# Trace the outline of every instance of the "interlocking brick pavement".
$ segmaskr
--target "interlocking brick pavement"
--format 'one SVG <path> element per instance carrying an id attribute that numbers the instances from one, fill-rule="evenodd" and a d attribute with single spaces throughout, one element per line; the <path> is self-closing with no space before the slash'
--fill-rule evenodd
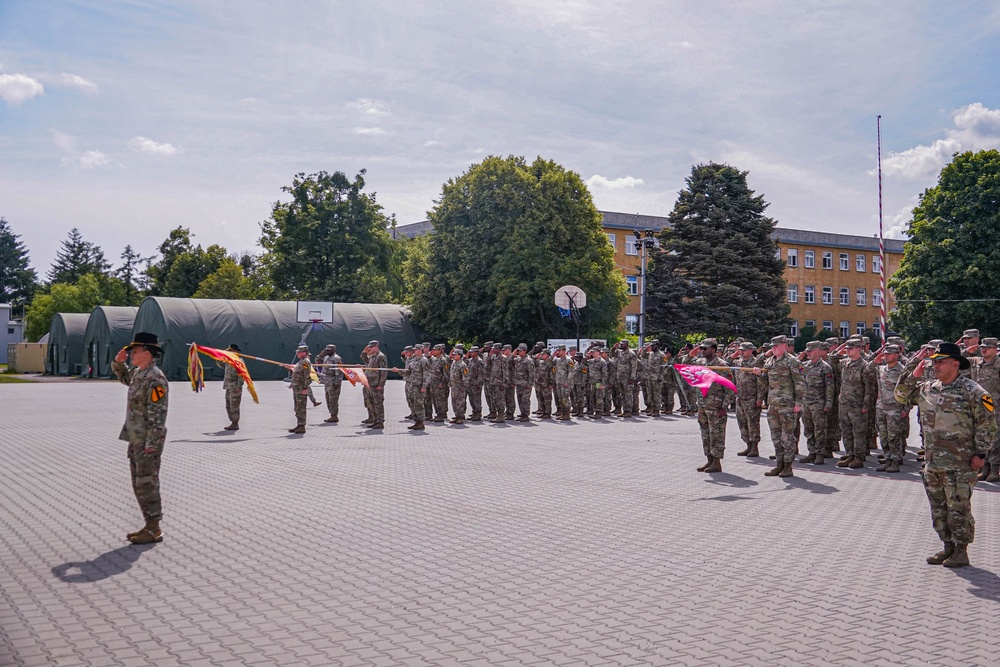
<path id="1" fill-rule="evenodd" d="M 725 473 L 711 476 L 693 471 L 703 460 L 695 419 L 673 418 L 509 424 L 430 424 L 423 434 L 405 430 L 401 382 L 389 383 L 386 431 L 377 434 L 357 426 L 364 415 L 359 392 L 345 386 L 339 425 L 320 424 L 326 411 L 310 407 L 306 436 L 292 436 L 291 396 L 283 383 L 261 383 L 261 405 L 244 402 L 242 430 L 227 433 L 221 386 L 214 382 L 200 395 L 174 382 L 162 474 L 165 541 L 159 545 L 129 546 L 122 536 L 142 523 L 130 489 L 124 443 L 115 440 L 124 414 L 125 388 L 107 381 L 0 386 L 0 665 L 769 665 L 996 665 L 1000 594 L 997 486 L 981 484 L 973 498 L 979 533 L 970 551 L 974 567 L 953 571 L 923 563 L 939 547 L 912 455 L 903 475 L 800 466 L 791 480 L 763 477 L 770 462 L 743 460 L 736 423 L 730 423 Z"/>

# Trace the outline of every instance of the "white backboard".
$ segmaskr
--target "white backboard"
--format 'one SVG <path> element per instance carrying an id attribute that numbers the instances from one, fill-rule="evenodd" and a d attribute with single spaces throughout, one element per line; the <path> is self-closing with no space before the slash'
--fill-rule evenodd
<path id="1" fill-rule="evenodd" d="M 564 309 L 570 309 L 572 305 L 577 308 L 581 308 L 585 307 L 587 302 L 585 292 L 579 287 L 572 285 L 567 285 L 558 289 L 555 293 L 555 305 Z"/>
<path id="2" fill-rule="evenodd" d="M 333 320 L 333 302 L 311 301 L 296 301 L 296 310 L 297 322 L 301 323 L 318 322 L 331 323 Z"/>

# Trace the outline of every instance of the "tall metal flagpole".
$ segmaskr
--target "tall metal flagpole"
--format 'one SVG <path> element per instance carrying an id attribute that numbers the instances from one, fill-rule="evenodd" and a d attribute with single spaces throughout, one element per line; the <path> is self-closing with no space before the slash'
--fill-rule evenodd
<path id="1" fill-rule="evenodd" d="M 880 321 L 883 346 L 887 342 L 886 316 L 886 304 L 887 298 L 885 272 L 885 258 L 883 228 L 883 207 L 882 184 L 881 153 L 881 140 L 880 123 L 881 115 L 877 115 L 877 149 L 878 171 L 878 189 L 879 223 L 880 291 L 881 291 L 880 310 Z"/>

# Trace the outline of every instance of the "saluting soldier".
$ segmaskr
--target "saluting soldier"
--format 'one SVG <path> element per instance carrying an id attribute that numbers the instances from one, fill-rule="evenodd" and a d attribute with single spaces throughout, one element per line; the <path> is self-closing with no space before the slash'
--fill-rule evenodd
<path id="1" fill-rule="evenodd" d="M 527 343 L 520 343 L 513 361 L 512 372 L 512 380 L 515 387 L 516 397 L 520 412 L 518 420 L 524 422 L 530 421 L 531 407 L 531 392 L 534 379 L 534 360 L 527 358 Z"/>
<path id="2" fill-rule="evenodd" d="M 451 395 L 452 410 L 455 416 L 449 422 L 455 424 L 463 424 L 465 420 L 465 414 L 468 384 L 468 366 L 462 358 L 462 349 L 455 347 L 450 354 L 449 379 L 448 383 Z"/>
<path id="3" fill-rule="evenodd" d="M 819 341 L 809 341 L 806 346 L 807 359 L 803 364 L 803 371 L 805 386 L 805 395 L 802 405 L 802 415 L 803 429 L 806 437 L 808 454 L 800 462 L 823 465 L 827 440 L 826 432 L 828 421 L 828 415 L 832 412 L 835 393 L 835 385 L 832 368 L 822 357 L 821 351 L 823 344 Z"/>
<path id="4" fill-rule="evenodd" d="M 604 414 L 605 396 L 605 389 L 608 379 L 608 368 L 607 363 L 602 357 L 602 348 L 595 347 L 590 350 L 587 366 L 588 387 L 587 392 L 588 414 L 595 419 L 601 418 Z"/>
<path id="5" fill-rule="evenodd" d="M 897 473 L 904 458 L 906 425 L 909 420 L 909 408 L 900 405 L 895 399 L 895 388 L 905 368 L 899 361 L 900 349 L 896 344 L 887 344 L 874 359 L 876 380 L 878 395 L 876 407 L 876 422 L 883 451 L 882 464 L 875 469 L 881 472 Z"/>
<path id="6" fill-rule="evenodd" d="M 485 378 L 485 365 L 480 355 L 480 347 L 472 346 L 466 356 L 466 363 L 468 371 L 468 383 L 467 388 L 469 405 L 471 410 L 471 421 L 482 421 L 482 410 L 483 390 Z"/>
<path id="7" fill-rule="evenodd" d="M 868 453 L 868 413 L 874 410 L 877 392 L 876 382 L 873 368 L 862 357 L 862 341 L 852 338 L 845 342 L 843 347 L 848 358 L 841 361 L 840 420 L 846 456 L 837 463 L 837 467 L 862 468 Z"/>
<path id="8" fill-rule="evenodd" d="M 367 427 L 380 430 L 384 428 L 384 387 L 387 380 L 388 372 L 387 358 L 379 349 L 379 344 L 377 340 L 371 340 L 366 348 L 368 358 L 365 373 L 371 388 L 371 394 L 372 410 L 375 421 Z"/>
<path id="9" fill-rule="evenodd" d="M 307 399 L 309 395 L 309 387 L 311 383 L 312 366 L 309 357 L 309 349 L 307 345 L 301 343 L 296 350 L 297 361 L 296 365 L 285 365 L 291 372 L 291 379 L 289 387 L 293 395 L 293 408 L 297 423 L 295 427 L 289 429 L 289 433 L 301 434 L 305 433 Z"/>
<path id="10" fill-rule="evenodd" d="M 539 419 L 551 419 L 553 406 L 554 368 L 550 349 L 544 348 L 536 354 L 535 363 L 535 391 L 538 408 Z"/>
<path id="11" fill-rule="evenodd" d="M 570 396 L 572 388 L 572 370 L 571 361 L 567 355 L 567 349 L 565 345 L 558 345 L 555 352 L 554 367 L 555 386 L 558 415 L 557 420 L 571 420 L 571 400 Z"/>
<path id="12" fill-rule="evenodd" d="M 447 416 L 448 388 L 448 377 L 446 371 L 446 360 L 444 356 L 444 344 L 435 344 L 432 349 L 430 361 L 431 383 L 431 390 L 434 408 L 433 422 L 443 422 Z"/>
<path id="13" fill-rule="evenodd" d="M 796 429 L 805 396 L 805 383 L 802 364 L 794 355 L 788 353 L 787 337 L 777 336 L 771 339 L 771 356 L 764 364 L 768 386 L 767 403 L 767 418 L 772 441 L 775 447 L 776 467 L 764 474 L 768 476 L 790 477 L 794 475 L 793 464 L 797 449 Z M 761 374 L 762 370 L 758 368 L 754 373 Z"/>
<path id="14" fill-rule="evenodd" d="M 736 403 L 736 415 L 741 437 L 747 447 L 743 451 L 737 452 L 737 456 L 759 457 L 760 428 L 762 407 L 766 393 L 765 380 L 749 371 L 735 373 L 734 382 L 737 386 Z M 753 368 L 763 364 L 763 359 L 759 363 L 754 354 L 754 343 L 745 341 L 739 345 L 738 358 L 731 364 L 735 367 Z"/>
<path id="15" fill-rule="evenodd" d="M 320 380 L 324 386 L 325 400 L 330 416 L 323 421 L 327 423 L 339 423 L 339 401 L 343 379 L 343 372 L 338 366 L 343 364 L 343 360 L 336 352 L 336 345 L 329 344 L 316 356 L 316 363 L 323 365 Z"/>
<path id="16" fill-rule="evenodd" d="M 998 355 L 998 339 L 994 337 L 981 338 L 979 357 L 969 358 L 972 368 L 972 379 L 993 397 L 1000 400 L 1000 355 Z M 994 439 L 986 457 L 986 462 L 979 474 L 979 481 L 1000 482 L 1000 430 Z M 993 414 L 1000 427 L 1000 412 L 994 410 Z"/>
<path id="17" fill-rule="evenodd" d="M 239 430 L 240 410 L 244 381 L 233 365 L 216 361 L 217 366 L 224 369 L 223 387 L 225 391 L 227 413 L 230 423 L 224 430 L 232 431 Z M 242 351 L 236 343 L 232 343 L 226 350 L 237 354 Z"/>
<path id="18" fill-rule="evenodd" d="M 416 345 L 411 353 L 404 370 L 405 390 L 415 424 L 408 426 L 408 430 L 425 430 L 425 418 L 426 418 L 424 397 L 428 391 L 431 379 L 428 360 L 424 355 L 424 349 L 422 345 Z"/>
<path id="19" fill-rule="evenodd" d="M 696 469 L 700 472 L 714 473 L 722 471 L 721 462 L 724 457 L 727 416 L 725 406 L 733 391 L 718 383 L 712 383 L 707 393 L 703 396 L 699 390 L 698 413 L 698 420 L 703 448 L 707 460 L 706 464 Z M 713 338 L 708 338 L 701 341 L 700 348 L 702 355 L 693 365 L 710 366 L 730 366 L 727 362 L 717 355 L 717 341 Z M 718 371 L 719 375 L 730 376 L 729 371 Z"/>

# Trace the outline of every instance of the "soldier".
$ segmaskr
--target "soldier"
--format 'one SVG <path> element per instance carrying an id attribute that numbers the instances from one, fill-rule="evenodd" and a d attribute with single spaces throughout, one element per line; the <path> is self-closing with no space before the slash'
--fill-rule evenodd
<path id="1" fill-rule="evenodd" d="M 661 393 L 662 385 L 662 368 L 666 362 L 666 357 L 660 350 L 658 340 L 651 340 L 649 346 L 649 351 L 646 356 L 643 371 L 644 394 L 646 398 L 648 414 L 652 417 L 660 416 L 662 399 Z"/>
<path id="2" fill-rule="evenodd" d="M 1000 356 L 998 356 L 998 338 L 988 337 L 981 340 L 979 357 L 969 358 L 972 368 L 972 379 L 993 397 L 1000 397 Z M 1000 431 L 994 439 L 986 457 L 986 462 L 979 474 L 979 481 L 1000 482 Z M 1000 427 L 1000 412 L 994 411 L 993 415 Z"/>
<path id="3" fill-rule="evenodd" d="M 840 379 L 841 375 L 840 366 L 841 354 L 833 352 L 839 349 L 840 342 L 838 337 L 827 338 L 821 349 L 821 356 L 831 367 L 834 377 L 834 403 L 831 412 L 828 416 L 827 429 L 827 441 L 824 450 L 824 457 L 833 458 L 834 452 L 840 450 L 841 430 L 840 431 L 839 411 Z"/>
<path id="4" fill-rule="evenodd" d="M 693 416 L 697 414 L 697 407 L 700 395 L 700 391 L 686 382 L 680 380 L 679 385 L 684 393 L 686 407 L 682 414 L 686 416 Z M 690 342 L 684 346 L 682 355 L 677 361 L 677 363 L 686 364 L 693 364 L 698 357 L 698 351 Z"/>
<path id="5" fill-rule="evenodd" d="M 805 383 L 803 365 L 796 357 L 788 353 L 787 337 L 777 336 L 771 339 L 771 356 L 764 364 L 768 382 L 767 403 L 767 418 L 772 441 L 775 447 L 776 467 L 764 474 L 768 476 L 793 477 L 793 461 L 797 452 L 796 427 L 805 396 Z M 754 373 L 762 376 L 762 369 L 757 368 Z"/>
<path id="6" fill-rule="evenodd" d="M 534 385 L 538 407 L 531 413 L 537 415 L 542 415 L 543 411 L 541 407 L 542 398 L 539 391 L 538 384 L 538 379 L 537 366 L 538 356 L 545 347 L 545 343 L 538 341 L 531 350 L 528 351 L 527 358 L 532 363 L 533 371 Z"/>
<path id="7" fill-rule="evenodd" d="M 432 379 L 427 391 L 423 394 L 425 421 L 432 421 L 434 417 L 433 379 Z M 430 368 L 432 364 L 432 345 L 428 342 L 422 343 L 423 351 L 423 358 L 428 362 L 428 373 L 430 373 Z"/>
<path id="8" fill-rule="evenodd" d="M 343 364 L 343 360 L 336 352 L 336 346 L 330 343 L 317 355 L 316 364 L 322 364 L 321 369 L 320 381 L 324 386 L 325 399 L 330 415 L 324 422 L 329 423 L 339 423 L 339 401 L 344 374 L 338 366 Z"/>
<path id="9" fill-rule="evenodd" d="M 467 374 L 468 381 L 467 388 L 469 405 L 471 412 L 471 421 L 482 421 L 482 414 L 483 389 L 485 378 L 485 366 L 483 361 L 480 357 L 480 350 L 479 346 L 472 346 L 466 356 Z"/>
<path id="10" fill-rule="evenodd" d="M 501 360 L 504 366 L 504 398 L 506 409 L 504 420 L 514 420 L 516 416 L 516 395 L 513 375 L 515 360 L 511 344 L 504 344 L 501 350 Z"/>
<path id="11" fill-rule="evenodd" d="M 361 425 L 367 426 L 374 423 L 374 417 L 372 409 L 371 389 L 367 387 L 362 387 L 363 400 L 367 415 L 366 419 L 361 422 Z M 360 364 L 362 367 L 366 366 L 369 359 L 366 346 L 359 355 Z"/>
<path id="12" fill-rule="evenodd" d="M 617 345 L 616 366 L 616 374 L 615 381 L 620 399 L 621 417 L 626 418 L 631 417 L 636 409 L 633 402 L 633 389 L 638 380 L 638 359 L 634 351 L 630 350 L 628 340 L 622 338 Z"/>
<path id="13" fill-rule="evenodd" d="M 944 544 L 943 550 L 927 558 L 928 564 L 942 564 L 949 568 L 969 565 L 968 546 L 974 539 L 975 524 L 971 508 L 972 491 L 977 479 L 977 472 L 984 462 L 983 458 L 991 446 L 997 430 L 992 397 L 972 380 L 960 376 L 958 372 L 969 368 L 970 363 L 956 344 L 942 342 L 933 354 L 923 349 L 907 365 L 897 385 L 895 395 L 898 402 L 904 405 L 918 405 L 923 428 L 926 459 L 923 480 L 931 508 L 932 524 Z M 924 380 L 925 361 L 929 356 L 937 379 Z"/>
<path id="14" fill-rule="evenodd" d="M 883 463 L 875 469 L 881 472 L 898 473 L 905 453 L 905 425 L 909 420 L 909 410 L 895 401 L 895 387 L 903 372 L 903 365 L 899 363 L 900 348 L 894 344 L 887 344 L 874 359 L 878 395 L 876 409 L 876 422 L 884 454 Z"/>
<path id="15" fill-rule="evenodd" d="M 704 397 L 699 391 L 700 399 L 698 403 L 698 419 L 703 447 L 708 463 L 700 467 L 696 471 L 711 473 L 722 472 L 721 461 L 724 457 L 727 416 L 725 405 L 733 391 L 717 383 L 713 383 Z M 709 338 L 702 341 L 700 348 L 702 355 L 693 365 L 710 366 L 728 366 L 727 362 L 717 355 L 717 340 Z M 719 374 L 730 375 L 725 370 Z"/>
<path id="16" fill-rule="evenodd" d="M 673 366 L 674 356 L 672 347 L 666 345 L 663 349 L 664 362 L 660 370 L 661 394 L 661 414 L 666 415 L 673 415 L 674 395 L 677 391 L 677 387 L 675 373 Z"/>
<path id="17" fill-rule="evenodd" d="M 508 358 L 502 354 L 504 345 L 500 343 L 494 343 L 493 347 L 490 380 L 490 385 L 493 395 L 494 417 L 492 421 L 496 423 L 502 423 L 506 420 L 508 411 L 506 400 L 506 390 L 509 383 L 509 373 Z"/>
<path id="18" fill-rule="evenodd" d="M 400 354 L 402 365 L 402 370 L 400 374 L 405 378 L 408 374 L 410 366 L 410 361 L 414 355 L 414 346 L 409 345 L 404 347 Z M 412 396 L 408 386 L 404 382 L 404 395 L 410 412 L 403 418 L 406 420 L 414 420 Z"/>
<path id="19" fill-rule="evenodd" d="M 294 428 L 289 429 L 289 433 L 300 434 L 305 434 L 306 412 L 306 403 L 311 382 L 312 366 L 309 357 L 309 349 L 307 345 L 301 343 L 296 350 L 297 362 L 294 366 L 285 364 L 285 367 L 291 371 L 291 379 L 289 387 L 293 395 L 293 406 L 297 424 Z"/>
<path id="20" fill-rule="evenodd" d="M 877 391 L 874 370 L 861 357 L 862 341 L 851 338 L 843 346 L 847 359 L 841 361 L 840 422 L 846 456 L 837 463 L 837 467 L 862 468 L 868 453 L 868 412 L 874 409 Z"/>
<path id="21" fill-rule="evenodd" d="M 424 397 L 428 392 L 431 379 L 428 360 L 424 355 L 424 349 L 422 345 L 416 345 L 413 350 L 404 370 L 405 388 L 406 394 L 415 423 L 407 428 L 410 430 L 425 430 L 425 418 L 426 418 Z"/>
<path id="22" fill-rule="evenodd" d="M 602 416 L 610 416 L 613 412 L 613 389 L 616 372 L 615 360 L 611 358 L 608 347 L 602 346 L 599 351 L 601 359 L 605 362 L 605 377 L 603 397 Z"/>
<path id="23" fill-rule="evenodd" d="M 760 421 L 765 392 L 765 381 L 750 371 L 736 372 L 734 381 L 737 387 L 736 402 L 736 415 L 741 437 L 747 447 L 736 455 L 751 458 L 759 457 Z M 760 364 L 754 354 L 754 343 L 744 342 L 739 345 L 739 358 L 731 365 L 742 368 L 754 368 Z"/>
<path id="24" fill-rule="evenodd" d="M 572 370 L 571 361 L 567 355 L 566 345 L 560 345 L 556 347 L 554 363 L 554 376 L 558 415 L 557 420 L 571 420 L 570 412 L 571 408 L 570 395 L 572 387 Z"/>
<path id="25" fill-rule="evenodd" d="M 573 416 L 582 417 L 585 409 L 586 365 L 584 359 L 583 354 L 574 348 L 571 348 L 571 365 L 572 369 L 571 376 L 571 403 Z"/>
<path id="26" fill-rule="evenodd" d="M 523 422 L 530 422 L 531 406 L 531 393 L 534 380 L 534 360 L 527 357 L 528 351 L 526 343 L 520 343 L 512 359 L 512 383 L 515 389 L 516 400 L 520 410 L 517 420 Z"/>
<path id="27" fill-rule="evenodd" d="M 608 368 L 607 363 L 602 357 L 600 347 L 593 347 L 590 352 L 587 362 L 588 393 L 587 400 L 589 409 L 588 413 L 593 419 L 598 419 L 603 416 L 605 401 L 605 389 L 608 378 Z"/>
<path id="28" fill-rule="evenodd" d="M 380 430 L 384 428 L 384 387 L 388 373 L 387 369 L 388 365 L 386 356 L 379 349 L 379 344 L 377 340 L 371 340 L 366 348 L 368 358 L 365 373 L 371 388 L 372 411 L 375 422 L 367 427 Z"/>
<path id="29" fill-rule="evenodd" d="M 443 344 L 435 344 L 431 350 L 430 361 L 431 384 L 430 389 L 432 398 L 433 412 L 427 415 L 429 420 L 438 423 L 444 422 L 448 411 L 447 405 L 448 397 L 448 377 L 446 373 L 446 368 Z"/>
<path id="30" fill-rule="evenodd" d="M 486 419 L 490 420 L 494 419 L 496 415 L 493 403 L 493 392 L 490 380 L 492 376 L 493 354 L 494 341 L 489 341 L 484 344 L 482 349 L 484 390 L 488 411 Z"/>
<path id="31" fill-rule="evenodd" d="M 828 422 L 828 415 L 832 412 L 835 394 L 835 383 L 831 366 L 822 359 L 822 347 L 825 343 L 817 341 L 809 341 L 806 346 L 807 361 L 803 365 L 803 372 L 805 388 L 805 396 L 802 402 L 802 418 L 807 444 L 808 455 L 800 462 L 823 465 L 827 441 L 826 430 Z"/>
<path id="32" fill-rule="evenodd" d="M 450 388 L 452 409 L 455 415 L 449 422 L 455 424 L 465 424 L 465 413 L 468 385 L 468 366 L 462 358 L 462 351 L 458 348 L 454 348 L 450 354 L 449 378 L 448 383 Z"/>
<path id="33" fill-rule="evenodd" d="M 224 369 L 223 387 L 225 392 L 227 415 L 231 423 L 223 429 L 230 431 L 239 430 L 240 410 L 244 380 L 232 365 L 217 361 L 217 366 Z M 236 343 L 232 343 L 226 350 L 238 354 L 242 351 Z"/>
<path id="34" fill-rule="evenodd" d="M 127 534 L 126 538 L 134 544 L 147 544 L 162 541 L 163 533 L 159 526 L 162 514 L 159 486 L 159 473 L 162 453 L 165 441 L 169 385 L 165 376 L 155 363 L 156 357 L 163 355 L 156 335 L 148 332 L 138 332 L 131 343 L 117 353 L 112 364 L 112 370 L 119 381 L 128 386 L 126 418 L 118 439 L 128 442 L 128 454 L 133 490 L 146 523 L 142 529 Z M 130 358 L 132 369 L 126 366 L 125 361 Z"/>
<path id="35" fill-rule="evenodd" d="M 554 368 L 550 349 L 543 348 L 536 356 L 534 374 L 536 399 L 539 406 L 538 413 L 541 419 L 552 419 Z"/>

